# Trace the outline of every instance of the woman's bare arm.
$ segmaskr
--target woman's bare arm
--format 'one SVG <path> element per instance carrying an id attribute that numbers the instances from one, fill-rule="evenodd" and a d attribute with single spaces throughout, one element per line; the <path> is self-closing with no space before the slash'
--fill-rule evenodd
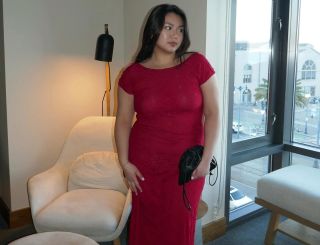
<path id="1" fill-rule="evenodd" d="M 138 190 L 142 192 L 139 182 L 138 178 L 141 180 L 145 180 L 140 172 L 136 167 L 136 166 L 129 162 L 128 158 L 129 144 L 129 137 L 132 125 L 133 118 L 134 114 L 134 104 L 133 106 L 134 100 L 133 95 L 126 93 L 123 89 L 119 87 L 118 92 L 118 108 L 116 117 L 115 130 L 115 137 L 118 154 L 119 160 L 129 184 L 132 191 L 138 194 Z"/>
<path id="2" fill-rule="evenodd" d="M 215 146 L 218 133 L 219 125 L 219 115 L 218 96 L 218 92 L 216 84 L 217 82 L 214 75 L 208 79 L 201 87 L 202 92 L 203 96 L 203 102 L 204 106 L 203 108 L 205 120 L 204 123 L 204 150 L 202 159 L 197 169 L 193 173 L 192 178 L 198 178 L 204 176 L 208 174 L 210 164 L 213 154 L 214 150 L 214 146 Z"/>

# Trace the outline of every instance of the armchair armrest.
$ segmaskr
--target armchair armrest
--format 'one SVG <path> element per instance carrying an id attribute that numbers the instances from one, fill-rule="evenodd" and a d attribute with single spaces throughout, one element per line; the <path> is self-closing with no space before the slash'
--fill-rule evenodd
<path id="1" fill-rule="evenodd" d="M 113 234 L 111 239 L 114 239 L 120 236 L 121 232 L 122 232 L 124 227 L 126 224 L 131 211 L 132 196 L 132 192 L 129 188 L 128 190 L 125 203 L 124 206 L 121 218 L 119 222 L 118 226 Z"/>
<path id="2" fill-rule="evenodd" d="M 29 201 L 30 206 L 33 219 L 39 211 L 56 198 L 67 191 L 68 171 L 64 166 L 57 164 L 51 168 L 44 172 L 38 174 L 28 179 L 27 186 Z"/>

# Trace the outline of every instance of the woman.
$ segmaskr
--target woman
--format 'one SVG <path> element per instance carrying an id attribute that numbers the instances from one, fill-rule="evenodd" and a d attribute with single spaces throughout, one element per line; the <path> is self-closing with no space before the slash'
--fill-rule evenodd
<path id="1" fill-rule="evenodd" d="M 214 70 L 202 54 L 186 52 L 190 44 L 186 17 L 183 11 L 174 5 L 162 4 L 153 8 L 145 25 L 141 48 L 134 63 L 125 69 L 119 81 L 118 107 L 115 133 L 119 159 L 131 190 L 133 191 L 132 210 L 129 229 L 129 245 L 192 245 L 194 241 L 195 224 L 198 204 L 213 153 L 218 124 L 217 90 L 215 83 Z M 186 190 L 192 210 L 188 210 L 185 206 L 182 194 L 182 186 L 178 185 L 179 165 L 180 156 L 188 148 L 198 144 L 204 144 L 204 150 L 203 157 L 199 165 L 192 175 L 192 180 L 186 184 Z M 137 119 L 132 127 L 133 116 L 136 111 Z"/>

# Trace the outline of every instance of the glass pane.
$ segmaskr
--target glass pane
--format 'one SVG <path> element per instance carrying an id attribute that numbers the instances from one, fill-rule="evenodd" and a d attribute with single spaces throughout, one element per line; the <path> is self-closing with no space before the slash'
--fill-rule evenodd
<path id="1" fill-rule="evenodd" d="M 320 168 L 320 159 L 313 158 L 305 156 L 298 154 L 292 153 L 291 156 L 291 164 L 294 165 L 303 165 L 316 168 Z"/>
<path id="2" fill-rule="evenodd" d="M 230 212 L 229 219 L 230 221 L 240 217 L 258 209 L 261 206 L 254 204 L 254 199 L 256 195 L 256 188 L 258 179 L 260 178 L 268 172 L 268 167 L 269 157 L 268 156 L 261 158 L 235 165 L 231 167 L 230 197 L 229 204 Z"/>
<path id="3" fill-rule="evenodd" d="M 320 19 L 319 10 L 320 4 L 319 0 L 302 0 L 301 3 L 300 13 L 299 36 L 298 47 L 297 68 L 295 94 L 295 103 L 293 141 L 296 142 L 306 144 L 312 146 L 319 147 L 320 143 L 320 75 L 319 71 L 320 65 L 320 37 L 314 28 L 314 23 L 319 23 Z"/>
<path id="4" fill-rule="evenodd" d="M 232 142 L 263 136 L 266 134 L 267 124 L 266 120 L 268 99 L 269 75 L 269 63 L 270 53 L 272 4 L 272 0 L 237 0 L 236 23 L 235 65 L 234 76 L 234 94 L 233 117 L 233 123 L 232 127 L 233 133 Z"/>

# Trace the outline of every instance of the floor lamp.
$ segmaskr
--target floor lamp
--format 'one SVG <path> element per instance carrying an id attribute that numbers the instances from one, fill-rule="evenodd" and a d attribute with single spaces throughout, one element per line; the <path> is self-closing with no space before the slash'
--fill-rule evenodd
<path id="1" fill-rule="evenodd" d="M 95 60 L 103 61 L 107 62 L 106 65 L 106 88 L 102 101 L 102 117 L 103 115 L 103 105 L 105 97 L 106 97 L 106 106 L 107 116 L 110 116 L 110 100 L 111 82 L 110 67 L 109 62 L 113 61 L 112 60 L 114 41 L 113 37 L 109 34 L 108 29 L 108 24 L 105 24 L 105 33 L 100 35 L 97 40 L 95 58 Z"/>

